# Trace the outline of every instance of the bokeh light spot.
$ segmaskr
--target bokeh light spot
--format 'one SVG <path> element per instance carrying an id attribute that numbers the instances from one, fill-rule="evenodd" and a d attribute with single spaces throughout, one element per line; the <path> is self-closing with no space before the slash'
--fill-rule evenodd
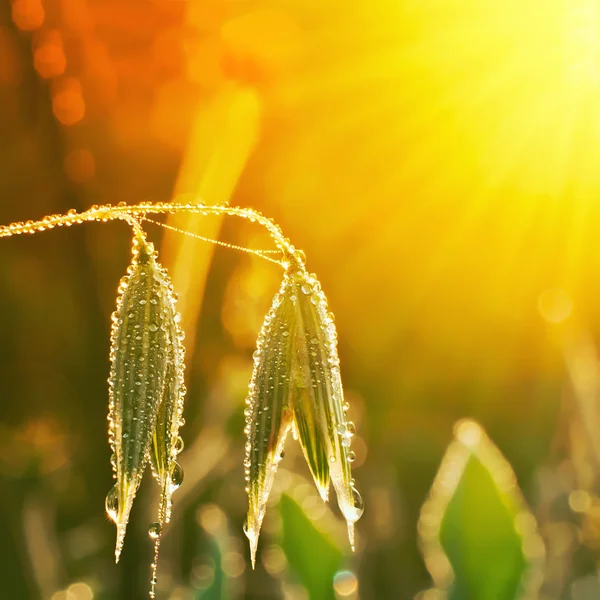
<path id="1" fill-rule="evenodd" d="M 93 590 L 87 583 L 83 582 L 77 582 L 70 585 L 67 589 L 67 600 L 93 600 L 94 596 Z"/>
<path id="2" fill-rule="evenodd" d="M 587 491 L 583 490 L 575 490 L 570 493 L 569 498 L 569 505 L 572 510 L 576 512 L 586 512 L 590 509 L 592 504 L 592 500 L 590 495 Z"/>
<path id="3" fill-rule="evenodd" d="M 85 103 L 82 96 L 82 91 L 80 82 L 76 78 L 68 77 L 59 81 L 55 87 L 52 102 L 53 113 L 60 123 L 66 126 L 73 125 L 81 121 L 85 113 Z"/>
<path id="4" fill-rule="evenodd" d="M 563 290 L 559 288 L 554 288 L 543 291 L 540 295 L 538 301 L 538 308 L 543 318 L 547 321 L 554 323 L 560 323 L 569 317 L 572 310 L 572 301 L 569 295 Z"/>
<path id="5" fill-rule="evenodd" d="M 215 535 L 224 529 L 226 525 L 226 517 L 223 511 L 215 504 L 207 504 L 200 507 L 197 512 L 197 522 L 209 533 Z"/>
<path id="6" fill-rule="evenodd" d="M 34 53 L 34 65 L 36 70 L 40 76 L 47 79 L 59 76 L 65 72 L 66 66 L 66 58 L 60 33 L 55 30 L 45 31 L 41 39 L 38 43 Z"/>
<path id="7" fill-rule="evenodd" d="M 224 573 L 229 577 L 235 578 L 243 574 L 245 567 L 245 561 L 241 553 L 237 552 L 225 552 L 221 560 L 221 566 Z"/>
<path id="8" fill-rule="evenodd" d="M 45 16 L 45 12 L 40 0 L 16 0 L 12 6 L 12 17 L 15 24 L 18 28 L 24 31 L 32 31 L 39 28 L 43 24 Z"/>
<path id="9" fill-rule="evenodd" d="M 482 435 L 481 427 L 475 422 L 471 420 L 464 420 L 458 422 L 455 427 L 455 435 L 457 439 L 467 447 L 475 447 L 480 443 Z"/>
<path id="10" fill-rule="evenodd" d="M 287 564 L 287 560 L 282 548 L 277 545 L 271 545 L 262 552 L 262 561 L 266 571 L 272 576 L 275 577 L 279 576 L 286 568 Z"/>
<path id="11" fill-rule="evenodd" d="M 344 598 L 352 595 L 356 593 L 358 589 L 358 581 L 356 575 L 352 572 L 347 570 L 336 572 L 333 581 L 334 589 L 337 595 Z"/>

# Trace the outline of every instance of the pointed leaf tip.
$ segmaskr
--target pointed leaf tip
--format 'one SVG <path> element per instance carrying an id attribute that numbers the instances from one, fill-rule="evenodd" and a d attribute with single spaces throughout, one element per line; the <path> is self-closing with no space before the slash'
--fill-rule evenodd
<path id="1" fill-rule="evenodd" d="M 337 335 L 332 314 L 328 312 L 326 299 L 315 277 L 306 273 L 302 264 L 292 262 L 261 328 L 254 357 L 254 370 L 250 384 L 246 411 L 246 457 L 244 462 L 249 500 L 248 522 L 253 524 L 250 539 L 252 556 L 256 551 L 256 546 L 269 495 L 287 432 L 291 427 L 297 436 L 319 493 L 324 501 L 328 501 L 330 480 L 336 491 L 339 505 L 348 523 L 349 536 L 353 545 L 353 525 L 363 513 L 362 499 L 353 484 L 350 464 L 354 458 L 349 445 L 355 426 L 347 421 L 337 353 Z"/>

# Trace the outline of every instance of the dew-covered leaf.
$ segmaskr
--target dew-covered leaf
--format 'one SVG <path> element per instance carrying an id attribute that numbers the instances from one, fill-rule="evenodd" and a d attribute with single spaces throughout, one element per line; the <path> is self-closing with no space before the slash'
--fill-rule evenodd
<path id="1" fill-rule="evenodd" d="M 352 481 L 350 464 L 354 457 L 349 445 L 354 431 L 353 423 L 347 421 L 337 353 L 337 336 L 332 314 L 328 312 L 326 299 L 315 277 L 307 274 L 301 259 L 296 259 L 287 269 L 281 286 L 261 329 L 254 358 L 255 365 L 247 401 L 246 424 L 247 441 L 245 462 L 249 509 L 245 530 L 250 542 L 252 560 L 254 565 L 257 541 L 267 502 L 287 432 L 293 426 L 320 494 L 326 500 L 331 479 L 336 490 L 339 505 L 347 521 L 350 540 L 354 547 L 354 523 L 363 513 L 362 500 Z"/>
<path id="2" fill-rule="evenodd" d="M 328 600 L 335 599 L 333 584 L 335 574 L 339 569 L 342 562 L 342 553 L 332 540 L 317 528 L 310 520 L 299 505 L 288 495 L 282 494 L 280 504 L 280 512 L 282 519 L 282 547 L 290 565 L 306 588 L 311 599 Z"/>
<path id="3" fill-rule="evenodd" d="M 143 233 L 137 230 L 133 242 L 133 258 L 126 275 L 121 281 L 111 335 L 111 367 L 109 381 L 109 439 L 113 453 L 112 461 L 116 484 L 105 499 L 107 512 L 117 525 L 116 560 L 120 554 L 132 505 L 150 454 L 152 439 L 155 434 L 159 409 L 165 403 L 166 375 L 173 358 L 172 347 L 177 331 L 172 290 L 166 271 L 158 264 L 153 246 L 147 242 Z"/>
<path id="4" fill-rule="evenodd" d="M 423 507 L 419 524 L 421 543 L 427 565 L 438 587 L 447 590 L 450 599 L 476 598 L 480 600 L 512 600 L 529 595 L 538 578 L 533 576 L 539 568 L 544 552 L 543 544 L 536 532 L 535 519 L 527 509 L 518 487 L 512 469 L 478 424 L 470 420 L 457 423 L 455 440 L 450 446 L 437 475 L 429 498 Z"/>
<path id="5" fill-rule="evenodd" d="M 244 465 L 249 504 L 249 508 L 245 531 L 250 543 L 252 562 L 254 566 L 259 533 L 266 509 L 266 503 L 269 495 L 288 431 L 292 423 L 292 417 L 289 399 L 290 391 L 290 361 L 295 325 L 293 317 L 293 305 L 283 286 L 275 297 L 271 308 L 266 317 L 258 339 L 257 348 L 254 354 L 254 368 L 250 384 L 246 410 L 246 429 L 247 439 Z"/>
<path id="6" fill-rule="evenodd" d="M 295 317 L 297 324 L 292 367 L 294 417 L 303 451 L 321 495 L 326 499 L 330 478 L 336 491 L 339 506 L 347 521 L 351 545 L 355 546 L 353 524 L 361 517 L 363 510 L 362 498 L 354 486 L 351 473 L 351 466 L 354 456 L 351 446 L 351 439 L 354 433 L 354 424 L 346 419 L 346 412 L 337 351 L 337 335 L 333 315 L 328 312 L 327 300 L 316 278 L 301 268 L 292 272 L 289 277 L 290 294 L 294 299 Z"/>

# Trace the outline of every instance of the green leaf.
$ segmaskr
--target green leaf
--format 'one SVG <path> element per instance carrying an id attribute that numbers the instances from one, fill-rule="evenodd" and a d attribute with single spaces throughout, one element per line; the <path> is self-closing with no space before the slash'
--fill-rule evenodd
<path id="1" fill-rule="evenodd" d="M 294 570 L 309 593 L 310 600 L 334 600 L 333 581 L 335 573 L 339 570 L 342 560 L 342 553 L 330 538 L 316 528 L 298 504 L 288 495 L 282 494 L 280 504 L 280 512 L 282 519 L 282 546 L 290 566 Z"/>
<path id="2" fill-rule="evenodd" d="M 475 456 L 470 456 L 454 495 L 450 501 L 443 519 L 440 534 L 441 544 L 452 565 L 455 575 L 455 580 L 450 598 L 473 598 L 479 600 L 511 600 L 516 597 L 521 585 L 521 579 L 527 564 L 522 547 L 522 540 L 515 528 L 515 518 L 520 510 L 508 494 L 500 492 L 490 473 Z"/>
<path id="3" fill-rule="evenodd" d="M 460 421 L 456 428 L 456 440 L 449 446 L 433 486 L 429 499 L 423 507 L 419 524 L 419 531 L 427 565 L 439 588 L 447 588 L 449 600 L 513 600 L 521 596 L 535 578 L 528 578 L 540 564 L 544 551 L 541 539 L 537 534 L 535 520 L 526 507 L 510 466 L 479 425 L 471 421 Z"/>

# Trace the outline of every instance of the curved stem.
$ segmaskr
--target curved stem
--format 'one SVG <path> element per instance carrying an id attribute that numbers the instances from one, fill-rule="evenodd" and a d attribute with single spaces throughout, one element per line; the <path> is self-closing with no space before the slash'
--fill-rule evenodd
<path id="1" fill-rule="evenodd" d="M 278 225 L 258 211 L 253 209 L 218 205 L 213 206 L 177 200 L 173 202 L 153 203 L 145 202 L 134 205 L 120 204 L 116 206 L 109 205 L 95 206 L 78 214 L 74 209 L 63 215 L 49 215 L 38 221 L 17 222 L 4 226 L 0 226 L 0 237 L 39 232 L 59 226 L 68 226 L 93 221 L 107 221 L 117 219 L 128 220 L 131 224 L 131 217 L 143 219 L 146 214 L 158 214 L 184 212 L 208 215 L 223 215 L 236 216 L 259 224 L 266 228 L 274 242 L 286 259 L 290 260 L 294 257 L 298 260 L 296 249 L 285 236 Z"/>

